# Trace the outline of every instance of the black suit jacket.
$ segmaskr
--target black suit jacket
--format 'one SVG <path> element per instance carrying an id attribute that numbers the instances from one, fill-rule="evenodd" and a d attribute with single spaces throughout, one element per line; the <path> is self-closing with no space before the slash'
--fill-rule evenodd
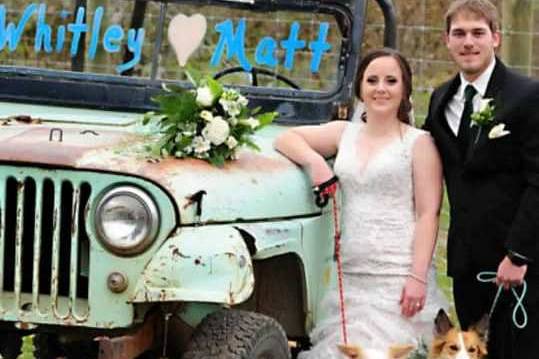
<path id="1" fill-rule="evenodd" d="M 424 128 L 431 132 L 441 156 L 450 206 L 451 219 L 448 236 L 448 274 L 453 277 L 488 270 L 494 272 L 509 249 L 534 260 L 527 270 L 531 273 L 539 273 L 539 247 L 539 82 L 508 70 L 498 58 L 484 98 L 494 98 L 495 111 L 494 124 L 504 123 L 511 134 L 495 139 L 488 139 L 489 128 L 482 128 L 479 137 L 473 139 L 465 152 L 459 151 L 456 137 L 449 128 L 445 115 L 446 106 L 461 84 L 458 75 L 435 90 L 432 95 Z"/>

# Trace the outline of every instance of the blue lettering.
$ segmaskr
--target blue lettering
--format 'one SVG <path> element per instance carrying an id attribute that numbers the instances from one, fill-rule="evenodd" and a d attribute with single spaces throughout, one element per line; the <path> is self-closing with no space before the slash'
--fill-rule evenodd
<path id="1" fill-rule="evenodd" d="M 287 40 L 281 41 L 281 45 L 285 50 L 285 59 L 284 66 L 286 70 L 291 70 L 294 64 L 294 58 L 296 50 L 301 49 L 305 47 L 305 41 L 301 40 L 298 40 L 298 34 L 300 26 L 298 22 L 293 22 L 290 31 L 289 36 Z"/>
<path id="2" fill-rule="evenodd" d="M 120 44 L 125 32 L 123 30 L 120 25 L 111 25 L 105 32 L 103 40 L 103 45 L 105 50 L 110 53 L 119 52 L 121 48 L 120 49 Z"/>
<path id="3" fill-rule="evenodd" d="M 38 18 L 36 34 L 36 39 L 35 43 L 34 48 L 36 52 L 40 52 L 42 47 L 44 41 L 44 48 L 45 52 L 49 53 L 52 51 L 51 42 L 51 26 L 45 23 L 46 8 L 46 4 L 40 4 L 38 12 Z"/>
<path id="4" fill-rule="evenodd" d="M 100 31 L 101 24 L 104 11 L 104 7 L 100 6 L 94 12 L 92 31 L 88 55 L 89 59 L 94 59 L 96 54 Z"/>
<path id="5" fill-rule="evenodd" d="M 244 44 L 245 32 L 245 19 L 241 18 L 239 22 L 237 30 L 235 34 L 233 32 L 233 24 L 230 19 L 220 23 L 215 26 L 216 31 L 220 33 L 220 37 L 214 53 L 210 62 L 211 66 L 217 66 L 221 58 L 225 45 L 227 46 L 227 52 L 226 59 L 230 60 L 233 56 L 237 56 L 241 66 L 247 71 L 249 71 L 253 68 L 245 56 L 245 48 Z"/>
<path id="6" fill-rule="evenodd" d="M 8 50 L 12 52 L 16 49 L 20 41 L 22 33 L 26 24 L 35 11 L 37 6 L 34 4 L 29 4 L 25 9 L 21 18 L 17 26 L 11 22 L 7 25 L 7 29 L 5 25 L 6 15 L 6 10 L 4 5 L 0 5 L 0 51 L 3 50 L 7 41 L 9 44 Z"/>
<path id="7" fill-rule="evenodd" d="M 103 6 L 98 6 L 95 10 L 91 27 L 86 20 L 86 8 L 81 6 L 77 8 L 75 20 L 70 23 L 58 25 L 56 32 L 56 39 L 53 39 L 53 27 L 47 23 L 47 5 L 45 1 L 39 4 L 29 4 L 24 10 L 19 21 L 6 23 L 7 10 L 5 5 L 0 4 L 0 51 L 7 47 L 11 53 L 16 50 L 21 40 L 27 24 L 37 10 L 37 18 L 35 24 L 34 50 L 38 53 L 42 51 L 50 54 L 53 50 L 53 44 L 55 40 L 54 51 L 59 54 L 63 51 L 68 31 L 72 33 L 72 40 L 69 52 L 72 57 L 78 53 L 81 43 L 81 37 L 86 33 L 90 34 L 89 41 L 88 58 L 92 60 L 96 55 L 101 37 L 101 28 L 105 10 Z M 117 66 L 117 71 L 120 73 L 133 67 L 141 61 L 145 35 L 145 31 L 142 27 L 138 29 L 128 29 L 127 34 L 126 47 L 133 55 L 130 60 Z M 111 25 L 106 30 L 102 39 L 104 50 L 110 53 L 121 51 L 122 40 L 125 36 L 125 30 L 119 25 Z M 58 12 L 61 19 L 65 20 L 72 16 L 72 13 L 66 10 L 62 10 Z M 244 36 L 244 24 L 239 27 L 238 34 Z M 240 39 L 242 49 L 244 39 Z"/>
<path id="8" fill-rule="evenodd" d="M 68 31 L 72 32 L 73 36 L 70 53 L 73 58 L 76 55 L 78 51 L 81 33 L 86 32 L 88 27 L 84 22 L 84 17 L 85 11 L 84 7 L 79 7 L 77 13 L 75 23 L 68 24 Z"/>
<path id="9" fill-rule="evenodd" d="M 128 48 L 133 54 L 133 58 L 129 61 L 121 65 L 117 66 L 116 71 L 120 73 L 132 68 L 140 61 L 143 45 L 145 35 L 145 31 L 143 28 L 139 28 L 137 36 L 137 31 L 134 29 L 129 29 L 127 39 L 128 44 Z"/>
<path id="10" fill-rule="evenodd" d="M 272 68 L 277 67 L 278 61 L 275 55 L 275 51 L 277 47 L 277 42 L 271 37 L 263 37 L 257 46 L 255 53 L 255 61 L 257 64 L 266 65 Z"/>
<path id="11" fill-rule="evenodd" d="M 312 73 L 318 72 L 323 54 L 331 49 L 331 46 L 326 40 L 329 28 L 329 24 L 326 22 L 320 23 L 319 35 L 317 41 L 310 42 L 309 47 L 313 53 L 312 55 L 310 69 Z"/>

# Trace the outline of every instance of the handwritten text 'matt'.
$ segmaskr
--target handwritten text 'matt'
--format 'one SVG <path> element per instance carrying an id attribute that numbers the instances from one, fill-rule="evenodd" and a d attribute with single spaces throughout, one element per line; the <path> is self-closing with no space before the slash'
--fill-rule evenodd
<path id="1" fill-rule="evenodd" d="M 290 27 L 289 35 L 287 39 L 278 42 L 273 38 L 269 36 L 263 37 L 256 46 L 254 60 L 256 64 L 274 68 L 278 65 L 278 61 L 276 51 L 280 45 L 285 52 L 283 67 L 290 71 L 294 65 L 294 59 L 296 51 L 301 50 L 308 47 L 312 53 L 310 64 L 310 71 L 314 73 L 318 72 L 323 55 L 331 49 L 331 45 L 326 41 L 329 28 L 329 24 L 325 22 L 320 23 L 318 38 L 307 45 L 306 41 L 299 39 L 300 24 L 297 22 L 293 22 Z M 217 24 L 214 29 L 221 35 L 212 57 L 211 62 L 211 66 L 217 66 L 219 63 L 223 54 L 226 49 L 226 59 L 229 60 L 236 57 L 242 67 L 247 71 L 252 70 L 252 65 L 247 58 L 245 52 L 245 42 L 246 22 L 243 18 L 239 20 L 238 25 L 235 32 L 233 22 L 229 19 Z"/>
<path id="2" fill-rule="evenodd" d="M 79 50 L 82 34 L 89 34 L 88 59 L 94 60 L 100 40 L 105 51 L 109 53 L 120 52 L 122 43 L 126 34 L 123 28 L 116 24 L 108 26 L 101 37 L 102 21 L 105 9 L 101 6 L 96 8 L 91 25 L 85 21 L 85 7 L 78 7 L 74 22 L 58 26 L 55 32 L 56 36 L 54 40 L 52 28 L 46 21 L 46 4 L 41 4 L 30 4 L 24 10 L 18 24 L 11 22 L 6 26 L 6 9 L 4 5 L 0 5 L 0 51 L 3 51 L 7 43 L 9 52 L 14 52 L 19 44 L 27 23 L 37 14 L 34 49 L 36 53 L 43 51 L 48 54 L 54 51 L 60 54 L 63 50 L 66 42 L 66 32 L 71 33 L 71 45 L 69 51 L 71 58 L 75 56 Z M 117 66 L 116 71 L 121 73 L 132 68 L 140 62 L 145 33 L 143 28 L 129 29 L 127 33 L 127 48 L 133 55 L 130 60 Z M 60 15 L 64 20 L 71 14 L 64 10 Z"/>

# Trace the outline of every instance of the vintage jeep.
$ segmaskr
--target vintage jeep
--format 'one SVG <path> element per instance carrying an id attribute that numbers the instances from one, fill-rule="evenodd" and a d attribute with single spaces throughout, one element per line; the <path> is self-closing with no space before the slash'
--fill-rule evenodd
<path id="1" fill-rule="evenodd" d="M 335 118 L 346 119 L 351 115 L 355 71 L 359 60 L 367 2 L 363 0 L 208 0 L 202 1 L 60 0 L 37 3 L 15 0 L 0 4 L 0 310 L 0 355 L 10 359 L 18 357 L 22 336 L 33 334 L 34 355 L 38 358 L 135 358 L 141 355 L 183 358 L 289 358 L 289 343 L 307 344 L 307 334 L 323 313 L 318 303 L 331 286 L 334 266 L 332 210 L 315 206 L 309 180 L 299 168 L 272 149 L 272 141 L 286 124 L 321 123 Z M 181 63 L 239 89 L 256 106 L 280 112 L 278 121 L 255 135 L 260 152 L 244 150 L 236 161 L 228 162 L 220 169 L 200 160 L 167 158 L 159 161 L 147 160 L 144 148 L 148 130 L 141 124 L 142 114 L 156 106 L 151 100 L 164 83 L 190 86 Z M 394 13 L 390 1 L 379 0 L 386 22 L 385 41 L 390 47 L 395 41 Z M 174 47 L 166 33 L 177 14 L 186 14 L 176 31 L 184 43 Z"/>

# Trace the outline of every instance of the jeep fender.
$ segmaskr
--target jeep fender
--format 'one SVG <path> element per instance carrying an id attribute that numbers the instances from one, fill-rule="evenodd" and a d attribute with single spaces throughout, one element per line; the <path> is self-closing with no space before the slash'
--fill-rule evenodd
<path id="1" fill-rule="evenodd" d="M 253 293 L 254 283 L 254 274 L 250 255 L 243 238 L 237 230 L 230 226 L 202 226 L 182 228 L 165 242 L 150 261 L 136 284 L 132 303 L 179 301 L 218 303 L 233 305 L 244 301 Z"/>

